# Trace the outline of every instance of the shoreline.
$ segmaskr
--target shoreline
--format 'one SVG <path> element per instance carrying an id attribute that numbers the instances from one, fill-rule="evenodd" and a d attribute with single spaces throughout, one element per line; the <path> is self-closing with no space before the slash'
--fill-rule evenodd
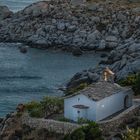
<path id="1" fill-rule="evenodd" d="M 78 86 L 83 82 L 88 84 L 98 81 L 102 71 L 106 66 L 110 67 L 115 74 L 115 81 L 126 78 L 130 74 L 136 73 L 140 71 L 140 57 L 139 59 L 140 51 L 139 47 L 140 45 L 140 32 L 139 27 L 140 20 L 139 16 L 140 10 L 137 4 L 131 5 L 121 5 L 121 2 L 116 4 L 116 1 L 104 2 L 88 3 L 82 3 L 77 6 L 71 4 L 69 0 L 64 1 L 62 0 L 53 0 L 48 2 L 44 1 L 34 3 L 28 6 L 24 9 L 16 13 L 12 13 L 8 8 L 3 8 L 0 24 L 0 40 L 12 42 L 21 42 L 32 47 L 42 49 L 54 49 L 58 50 L 67 51 L 74 54 L 75 56 L 79 56 L 83 54 L 85 50 L 96 52 L 101 52 L 105 50 L 109 51 L 109 55 L 99 64 L 97 68 L 90 68 L 77 73 L 72 77 L 66 85 L 68 89 Z"/>
<path id="2" fill-rule="evenodd" d="M 83 49 L 79 47 L 77 47 L 77 49 L 74 48 L 74 46 L 66 46 L 55 44 L 56 45 L 47 46 L 46 48 L 46 45 L 36 44 L 31 43 L 24 41 L 19 41 L 21 40 L 17 41 L 12 41 L 14 40 L 8 41 L 4 41 L 0 40 L 0 43 L 16 43 L 14 44 L 18 43 L 22 45 L 20 46 L 28 46 L 30 48 L 38 49 L 43 50 L 58 51 L 62 52 L 66 52 L 71 53 L 76 50 L 79 51 L 81 51 L 83 52 L 79 55 L 77 56 L 79 56 L 85 53 L 90 53 L 88 54 L 93 53 L 93 54 L 96 53 L 103 54 L 107 54 L 111 52 L 113 50 L 109 49 L 99 50 L 91 49 L 93 50 Z M 107 57 L 106 55 L 105 57 Z"/>

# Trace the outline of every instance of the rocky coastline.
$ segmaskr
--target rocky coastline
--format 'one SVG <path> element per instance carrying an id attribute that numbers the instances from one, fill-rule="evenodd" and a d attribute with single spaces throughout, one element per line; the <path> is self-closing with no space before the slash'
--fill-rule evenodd
<path id="1" fill-rule="evenodd" d="M 0 42 L 21 42 L 32 47 L 44 49 L 59 49 L 67 51 L 73 52 L 74 55 L 80 55 L 86 51 L 109 51 L 108 55 L 102 55 L 105 56 L 105 60 L 100 62 L 99 66 L 95 68 L 91 68 L 75 74 L 66 86 L 68 90 L 73 88 L 83 83 L 89 83 L 95 82 L 99 80 L 103 70 L 108 65 L 115 73 L 115 80 L 117 81 L 126 77 L 130 74 L 136 73 L 140 71 L 140 6 L 140 1 L 136 1 L 134 5 L 133 4 L 121 5 L 121 3 L 116 3 L 116 1 L 110 1 L 89 3 L 85 3 L 78 5 L 74 5 L 70 4 L 70 0 L 52 0 L 50 1 L 43 1 L 35 3 L 16 13 L 11 12 L 6 6 L 0 6 Z M 7 126 L 9 122 L 15 124 L 17 121 L 20 125 L 20 121 L 13 119 L 16 115 L 7 115 L 5 119 L 0 119 L 0 130 L 4 131 Z M 18 131 L 12 130 L 17 133 L 16 136 L 11 135 L 11 139 L 17 137 L 21 137 L 21 127 L 17 126 Z M 8 128 L 7 134 L 7 138 L 9 134 L 13 134 L 13 132 L 9 133 L 11 129 Z"/>
<path id="2" fill-rule="evenodd" d="M 35 3 L 16 13 L 13 13 L 5 7 L 1 7 L 1 12 L 0 19 L 1 17 L 0 26 L 0 41 L 6 41 L 23 42 L 31 45 L 35 47 L 46 47 L 44 48 L 53 47 L 60 47 L 70 50 L 74 48 L 79 48 L 83 50 L 105 50 L 107 49 L 112 50 L 125 43 L 125 40 L 129 40 L 136 41 L 139 35 L 139 24 L 140 16 L 139 18 L 140 9 L 136 7 L 132 8 L 128 6 L 124 7 L 111 1 L 107 1 L 103 3 L 87 3 L 79 5 L 72 5 L 69 0 L 63 1 L 65 0 L 59 0 L 55 1 L 51 0 L 52 1 L 44 1 Z"/>
<path id="3" fill-rule="evenodd" d="M 101 78 L 103 70 L 104 70 L 106 66 L 109 66 L 115 73 L 115 80 L 116 82 L 120 80 L 125 79 L 128 75 L 132 74 L 136 74 L 136 73 L 140 72 L 140 43 L 136 42 L 131 42 L 131 41 L 127 43 L 126 44 L 119 47 L 118 47 L 110 52 L 109 55 L 106 60 L 100 62 L 99 66 L 95 68 L 91 68 L 87 70 L 82 70 L 84 71 L 75 74 L 72 78 L 67 85 L 67 91 L 69 91 L 74 88 L 78 86 L 83 83 L 91 84 L 93 82 L 97 82 Z"/>
<path id="4" fill-rule="evenodd" d="M 109 51 L 109 57 L 104 61 L 100 62 L 99 67 L 95 69 L 85 70 L 75 75 L 67 85 L 69 87 L 80 83 L 84 81 L 89 82 L 93 82 L 99 79 L 102 70 L 107 64 L 116 74 L 116 80 L 124 78 L 129 74 L 134 73 L 140 71 L 140 15 L 139 1 L 133 4 L 129 2 L 126 4 L 117 3 L 116 1 L 94 2 L 81 3 L 80 5 L 75 5 L 71 4 L 70 0 L 53 0 L 49 1 L 43 1 L 35 3 L 16 13 L 9 11 L 7 7 L 1 7 L 0 22 L 0 42 L 22 42 L 36 48 L 41 48 L 45 49 L 49 48 L 65 50 L 68 51 L 73 52 L 74 55 L 81 55 L 85 51 L 89 51 L 93 50 L 98 51 Z"/>

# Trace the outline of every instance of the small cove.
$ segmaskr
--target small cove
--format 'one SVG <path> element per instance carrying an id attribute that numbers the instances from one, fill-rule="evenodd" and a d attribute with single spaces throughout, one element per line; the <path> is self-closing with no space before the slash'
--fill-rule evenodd
<path id="1" fill-rule="evenodd" d="M 92 52 L 88 52 L 79 57 L 75 57 L 70 53 L 59 51 L 46 50 L 42 50 L 30 48 L 26 54 L 21 54 L 18 48 L 20 44 L 16 43 L 0 43 L 0 117 L 2 117 L 8 113 L 15 110 L 18 103 L 24 103 L 33 100 L 40 100 L 44 96 L 61 96 L 62 92 L 57 89 L 61 86 L 65 84 L 74 74 L 85 69 L 96 67 L 98 63 L 101 59 L 100 54 L 96 54 Z"/>

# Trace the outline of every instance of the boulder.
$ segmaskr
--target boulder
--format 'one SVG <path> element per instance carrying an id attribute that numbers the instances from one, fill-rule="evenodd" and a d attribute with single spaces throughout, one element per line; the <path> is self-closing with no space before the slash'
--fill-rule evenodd
<path id="1" fill-rule="evenodd" d="M 87 74 L 89 78 L 92 82 L 97 82 L 99 80 L 100 76 L 96 73 L 88 72 Z"/>
<path id="2" fill-rule="evenodd" d="M 2 123 L 4 119 L 2 118 L 0 118 L 0 123 Z"/>
<path id="3" fill-rule="evenodd" d="M 107 36 L 106 39 L 107 42 L 117 42 L 117 37 L 113 36 Z"/>
<path id="4" fill-rule="evenodd" d="M 0 6 L 0 20 L 3 19 L 7 18 L 12 16 L 13 13 L 9 10 L 7 6 Z"/>
<path id="5" fill-rule="evenodd" d="M 104 50 L 106 46 L 106 41 L 105 40 L 101 40 L 97 49 L 95 50 Z"/>
<path id="6" fill-rule="evenodd" d="M 87 5 L 88 10 L 93 11 L 97 11 L 100 7 L 100 5 L 95 3 L 91 3 Z"/>
<path id="7" fill-rule="evenodd" d="M 135 7 L 137 8 L 133 8 L 132 11 L 132 12 L 136 14 L 140 14 L 140 7 Z"/>
<path id="8" fill-rule="evenodd" d="M 40 2 L 34 3 L 27 7 L 23 10 L 24 11 L 19 12 L 25 15 L 30 15 L 31 17 L 31 15 L 35 17 L 47 12 L 48 10 L 48 3 L 44 1 Z"/>
<path id="9" fill-rule="evenodd" d="M 57 29 L 62 31 L 65 30 L 66 26 L 65 27 L 65 23 L 62 22 L 58 22 L 57 25 Z"/>
<path id="10" fill-rule="evenodd" d="M 69 32 L 73 32 L 76 31 L 77 27 L 75 25 L 71 25 L 67 27 L 67 31 Z"/>
<path id="11" fill-rule="evenodd" d="M 82 50 L 79 48 L 74 48 L 72 52 L 73 55 L 75 56 L 79 56 L 83 54 Z"/>
<path id="12" fill-rule="evenodd" d="M 92 22 L 97 23 L 101 22 L 100 21 L 100 17 L 94 16 L 91 17 Z"/>
<path id="13" fill-rule="evenodd" d="M 27 53 L 28 49 L 28 46 L 23 46 L 19 47 L 21 53 Z"/>
<path id="14" fill-rule="evenodd" d="M 86 0 L 70 0 L 71 4 L 75 6 L 77 6 L 82 4 L 86 2 Z"/>
<path id="15" fill-rule="evenodd" d="M 140 51 L 140 43 L 135 43 L 131 45 L 128 47 L 128 52 L 127 53 L 129 54 L 135 52 Z"/>
<path id="16" fill-rule="evenodd" d="M 101 33 L 97 30 L 96 30 L 93 32 L 88 34 L 87 38 L 87 42 L 89 46 L 87 47 L 95 49 L 98 45 L 99 41 L 101 38 Z"/>
<path id="17" fill-rule="evenodd" d="M 22 104 L 18 104 L 17 109 L 16 107 L 17 112 L 23 112 L 25 108 L 26 107 Z"/>
<path id="18" fill-rule="evenodd" d="M 116 36 L 107 36 L 106 39 L 107 48 L 113 49 L 117 47 L 118 43 L 118 40 Z"/>
<path id="19" fill-rule="evenodd" d="M 107 53 L 102 53 L 101 56 L 103 58 L 107 57 L 108 56 Z"/>
<path id="20" fill-rule="evenodd" d="M 117 15 L 117 19 L 121 21 L 123 21 L 127 19 L 127 18 L 124 14 L 120 13 Z"/>

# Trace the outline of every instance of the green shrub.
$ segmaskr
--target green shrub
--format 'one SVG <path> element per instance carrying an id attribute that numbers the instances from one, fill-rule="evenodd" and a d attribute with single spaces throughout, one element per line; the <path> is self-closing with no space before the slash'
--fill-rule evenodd
<path id="1" fill-rule="evenodd" d="M 94 123 L 96 122 L 91 122 L 86 126 L 82 126 L 82 127 L 77 129 L 70 134 L 65 136 L 63 140 L 103 140 L 101 130 L 99 128 L 98 124 Z"/>
<path id="2" fill-rule="evenodd" d="M 44 97 L 42 101 L 40 103 L 43 109 L 45 117 L 47 117 L 53 114 L 60 113 L 64 112 L 63 111 L 64 106 L 64 102 L 62 98 L 54 97 Z"/>
<path id="3" fill-rule="evenodd" d="M 29 111 L 33 110 L 35 108 L 41 108 L 41 104 L 39 102 L 33 101 L 31 102 L 30 102 L 26 104 L 25 105 L 25 109 Z"/>
<path id="4" fill-rule="evenodd" d="M 55 97 L 44 97 L 42 101 L 39 102 L 33 101 L 26 104 L 25 105 L 25 110 L 27 110 L 30 116 L 33 117 L 46 117 L 53 114 L 58 113 L 62 113 L 63 111 L 64 106 L 63 103 L 63 99 Z"/>
<path id="5" fill-rule="evenodd" d="M 118 84 L 120 84 L 122 86 L 132 86 L 133 89 L 135 93 L 135 95 L 140 95 L 140 73 L 136 73 L 138 74 L 132 74 L 127 77 L 126 78 L 119 81 L 118 80 Z"/>
<path id="6" fill-rule="evenodd" d="M 135 130 L 136 129 L 131 129 L 127 128 L 127 132 L 124 136 L 123 134 L 123 140 L 139 140 L 140 138 L 140 127 L 138 128 Z"/>
<path id="7" fill-rule="evenodd" d="M 22 112 L 17 112 L 16 115 L 19 119 L 22 115 Z"/>
<path id="8" fill-rule="evenodd" d="M 43 109 L 40 103 L 38 102 L 33 101 L 28 103 L 25 105 L 25 110 L 27 110 L 30 116 L 33 117 L 40 118 L 38 117 L 43 117 Z"/>
<path id="9" fill-rule="evenodd" d="M 103 140 L 101 130 L 99 128 L 98 124 L 94 122 L 90 122 L 88 125 L 83 127 L 84 132 L 86 135 L 85 140 L 95 140 L 93 139 L 99 140 Z"/>
<path id="10" fill-rule="evenodd" d="M 91 122 L 92 121 L 82 118 L 78 118 L 78 119 L 77 123 L 80 124 L 86 124 Z"/>
<path id="11" fill-rule="evenodd" d="M 62 117 L 64 118 L 59 118 L 58 121 L 66 122 L 70 122 L 72 120 Z"/>
<path id="12" fill-rule="evenodd" d="M 33 109 L 29 111 L 29 114 L 31 117 L 40 118 L 44 116 L 42 108 L 33 108 Z"/>
<path id="13" fill-rule="evenodd" d="M 66 134 L 63 139 L 64 140 L 72 140 L 70 136 L 70 134 Z"/>
<path id="14" fill-rule="evenodd" d="M 71 138 L 73 140 L 85 140 L 85 133 L 84 133 L 82 128 L 78 128 L 80 129 L 76 129 L 73 133 L 72 131 Z"/>
<path id="15" fill-rule="evenodd" d="M 133 86 L 135 84 L 136 80 L 136 74 L 132 74 L 126 77 L 126 78 L 119 81 L 118 83 L 122 86 Z"/>

